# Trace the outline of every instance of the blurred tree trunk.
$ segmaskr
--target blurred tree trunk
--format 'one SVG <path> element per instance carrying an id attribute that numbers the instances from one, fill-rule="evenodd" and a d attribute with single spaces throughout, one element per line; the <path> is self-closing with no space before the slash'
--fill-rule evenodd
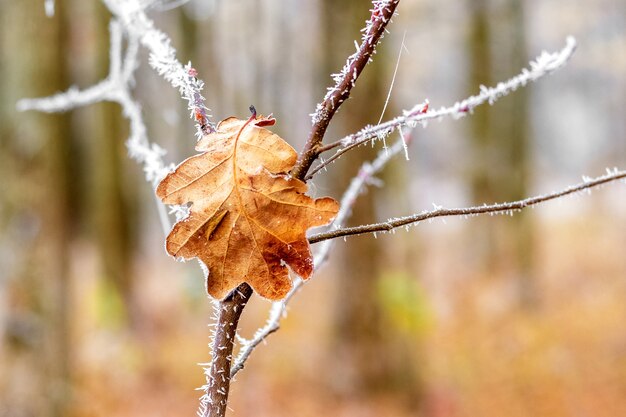
<path id="1" fill-rule="evenodd" d="M 484 107 L 476 109 L 469 121 L 472 145 L 472 155 L 469 178 L 473 201 L 477 204 L 494 202 L 497 197 L 495 180 L 500 174 L 495 170 L 496 148 L 502 144 L 495 143 L 491 120 L 493 115 L 494 107 Z M 467 49 L 469 62 L 468 83 L 470 94 L 474 94 L 479 85 L 494 85 L 494 80 L 491 47 L 492 37 L 491 33 L 489 0 L 469 0 L 470 16 L 468 40 L 469 44 Z M 472 247 L 478 251 L 477 261 L 485 264 L 485 269 L 491 273 L 496 267 L 496 263 L 501 255 L 497 252 L 498 246 L 495 229 L 490 219 L 480 219 L 475 225 L 481 233 L 472 233 L 471 237 L 475 243 Z"/>
<path id="2" fill-rule="evenodd" d="M 94 115 L 93 124 L 86 128 L 85 140 L 92 149 L 92 170 L 93 180 L 91 199 L 94 227 L 100 260 L 106 282 L 113 283 L 113 289 L 119 293 L 125 312 L 111 312 L 111 317 L 121 316 L 128 320 L 132 326 L 139 320 L 134 294 L 132 264 L 135 237 L 133 232 L 134 214 L 132 196 L 137 195 L 136 180 L 129 175 L 125 175 L 127 158 L 124 142 L 128 135 L 127 123 L 123 118 L 119 104 L 105 102 L 97 105 L 91 110 Z M 96 80 L 105 79 L 109 70 L 109 50 L 110 36 L 108 27 L 110 14 L 102 4 L 97 4 L 94 8 L 95 55 Z"/>
<path id="3" fill-rule="evenodd" d="M 178 25 L 180 29 L 182 41 L 179 50 L 179 59 L 184 63 L 191 62 L 199 72 L 199 77 L 204 80 L 207 75 L 205 72 L 200 59 L 199 41 L 202 40 L 202 45 L 211 45 L 211 38 L 200 37 L 200 26 L 192 15 L 191 7 L 180 7 L 178 10 Z M 176 141 L 177 144 L 184 144 L 193 143 L 193 138 L 195 134 L 194 124 L 191 120 L 187 120 L 189 111 L 187 107 L 188 104 L 183 100 L 179 100 L 179 110 L 180 116 L 178 125 L 178 129 L 180 133 L 179 140 Z M 186 152 L 188 148 L 183 149 L 179 149 L 179 151 Z M 205 22 L 205 26 L 213 26 L 210 24 Z M 208 85 L 212 93 L 212 85 Z M 193 6 L 192 3 L 187 6 Z"/>
<path id="4" fill-rule="evenodd" d="M 12 50 L 12 60 L 2 64 L 1 86 L 3 107 L 0 114 L 3 159 L 0 168 L 3 179 L 3 225 L 10 239 L 12 257 L 25 263 L 10 271 L 7 299 L 13 314 L 7 318 L 5 338 L 9 342 L 11 358 L 8 363 L 2 364 L 3 374 L 12 376 L 11 381 L 4 381 L 0 401 L 9 415 L 66 416 L 70 397 L 71 356 L 70 349 L 70 323 L 71 299 L 69 265 L 71 231 L 75 222 L 74 209 L 75 182 L 71 128 L 69 115 L 16 114 L 14 105 L 20 97 L 49 95 L 68 87 L 68 63 L 66 54 L 68 39 L 68 21 L 63 1 L 57 1 L 55 17 L 45 17 L 43 3 L 38 0 L 19 1 L 0 4 L 2 51 Z"/>
<path id="5" fill-rule="evenodd" d="M 384 255 L 381 241 L 370 235 L 352 237 L 345 243 L 338 243 L 336 260 L 340 258 L 335 318 L 336 322 L 334 344 L 337 362 L 333 379 L 342 394 L 363 397 L 386 390 L 416 398 L 414 373 L 405 355 L 396 355 L 402 342 L 394 333 L 393 324 L 386 321 L 387 316 L 379 294 L 382 269 L 380 265 Z M 323 2 L 321 43 L 325 46 L 325 69 L 322 74 L 324 86 L 329 83 L 329 73 L 339 71 L 347 56 L 354 52 L 353 39 L 360 40 L 360 30 L 369 16 L 367 4 L 357 0 L 338 2 L 327 0 Z M 385 69 L 393 59 L 387 61 L 380 47 L 375 59 L 366 69 L 360 77 L 351 99 L 345 103 L 332 125 L 339 136 L 356 131 L 369 123 L 376 123 L 383 108 L 388 86 Z M 331 166 L 334 183 L 345 187 L 357 173 L 363 162 L 374 158 L 379 150 L 367 146 L 347 154 L 342 161 Z M 371 189 L 366 194 L 361 195 L 353 209 L 352 225 L 376 221 L 375 190 Z"/>
<path id="6" fill-rule="evenodd" d="M 220 66 L 217 57 L 216 43 L 221 41 L 220 34 L 216 29 L 216 20 L 218 17 L 218 10 L 219 6 L 215 5 L 206 20 L 203 20 L 201 24 L 196 23 L 196 37 L 203 42 L 196 43 L 197 53 L 196 51 L 198 65 L 201 69 L 201 76 L 206 81 L 205 94 L 208 103 L 216 103 L 208 107 L 217 114 L 221 112 L 224 117 L 225 110 L 217 107 L 218 103 L 223 103 L 225 94 L 224 89 L 224 74 L 220 70 Z M 219 117 L 213 119 L 216 123 L 219 119 Z"/>
<path id="7" fill-rule="evenodd" d="M 474 155 L 470 179 L 474 203 L 479 204 L 522 199 L 527 196 L 531 162 L 531 148 L 529 106 L 529 92 L 531 87 L 526 87 L 499 101 L 498 105 L 480 108 L 469 120 L 472 135 Z M 524 17 L 524 3 L 520 0 L 509 0 L 492 4 L 489 0 L 470 1 L 469 66 L 469 86 L 473 94 L 479 85 L 492 85 L 515 74 L 528 63 Z M 487 262 L 487 270 L 499 269 L 515 275 L 520 303 L 528 307 L 535 304 L 537 296 L 532 277 L 532 256 L 533 226 L 531 217 L 524 211 L 506 222 L 494 222 L 489 219 L 479 222 L 480 233 L 475 233 L 473 239 L 479 239 L 479 247 L 482 253 L 479 257 Z M 490 222 L 489 227 L 484 227 L 484 222 Z"/>

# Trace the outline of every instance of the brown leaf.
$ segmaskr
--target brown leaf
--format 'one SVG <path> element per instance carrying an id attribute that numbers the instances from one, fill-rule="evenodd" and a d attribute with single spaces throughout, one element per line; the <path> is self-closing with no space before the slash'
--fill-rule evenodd
<path id="1" fill-rule="evenodd" d="M 221 299 L 240 284 L 246 281 L 261 296 L 274 300 L 283 298 L 292 286 L 286 265 L 303 278 L 309 278 L 313 269 L 313 261 L 305 233 L 308 228 L 327 224 L 338 212 L 338 203 L 330 198 L 312 199 L 304 194 L 308 188 L 305 183 L 287 175 L 296 162 L 297 155 L 294 149 L 277 135 L 262 127 L 274 125 L 274 118 L 253 117 L 246 121 L 231 117 L 220 122 L 215 133 L 211 133 L 198 142 L 196 150 L 204 152 L 184 161 L 158 185 L 157 194 L 166 204 L 192 203 L 189 217 L 175 224 L 166 241 L 166 249 L 171 256 L 187 258 L 197 257 L 208 266 L 207 291 L 213 297 Z"/>

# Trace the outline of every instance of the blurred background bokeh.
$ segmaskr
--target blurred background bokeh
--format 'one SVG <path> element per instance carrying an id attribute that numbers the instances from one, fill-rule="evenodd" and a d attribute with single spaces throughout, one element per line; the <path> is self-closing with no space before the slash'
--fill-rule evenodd
<path id="1" fill-rule="evenodd" d="M 255 352 L 232 386 L 232 416 L 353 416 L 496 417 L 626 416 L 626 188 L 622 183 L 543 205 L 518 215 L 436 221 L 390 235 L 356 237 L 338 241 L 327 266 L 297 295 L 280 330 Z M 116 104 L 98 104 L 63 114 L 16 113 L 18 98 L 49 95 L 73 85 L 85 87 L 107 76 L 109 12 L 96 0 L 57 0 L 55 17 L 45 17 L 43 0 L 0 1 L 0 417 L 193 415 L 204 379 L 199 363 L 207 362 L 211 303 L 205 295 L 202 273 L 196 262 L 176 263 L 166 255 L 152 190 L 126 152 L 127 123 Z M 429 209 L 435 204 L 451 207 L 511 200 L 561 188 L 614 167 L 626 168 L 626 0 L 567 1 L 563 0 L 404 0 L 377 54 L 333 123 L 327 139 L 341 137 L 379 119 L 404 37 L 404 47 L 386 119 L 427 98 L 436 107 L 449 104 L 515 74 L 542 50 L 560 50 L 569 34 L 580 43 L 572 62 L 558 72 L 459 121 L 445 120 L 415 130 L 408 162 L 402 156 L 383 173 L 384 187 L 371 189 L 357 205 L 352 225 Z M 171 35 L 181 61 L 191 60 L 206 84 L 205 95 L 216 120 L 232 115 L 246 117 L 249 104 L 277 117 L 276 131 L 298 148 L 306 137 L 313 108 L 353 47 L 371 4 L 364 0 L 196 0 L 173 10 L 151 12 L 159 27 Z M 178 93 L 149 68 L 144 50 L 135 91 L 142 103 L 150 138 L 168 149 L 169 162 L 177 162 L 193 153 L 194 129 Z M 371 158 L 377 149 L 364 148 L 336 163 L 318 177 L 311 192 L 338 197 L 365 158 Z M 242 334 L 249 337 L 264 321 L 270 303 L 257 297 L 243 315 Z"/>

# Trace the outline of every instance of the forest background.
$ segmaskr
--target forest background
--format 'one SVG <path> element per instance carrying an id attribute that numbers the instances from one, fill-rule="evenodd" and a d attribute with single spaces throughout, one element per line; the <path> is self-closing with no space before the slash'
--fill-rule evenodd
<path id="1" fill-rule="evenodd" d="M 435 221 L 392 236 L 360 236 L 337 242 L 331 261 L 294 300 L 280 331 L 255 353 L 233 385 L 232 415 L 279 416 L 515 416 L 626 415 L 626 214 L 626 189 L 612 184 L 588 195 L 576 195 L 517 215 Z M 208 337 L 212 307 L 204 292 L 202 273 L 195 263 L 176 264 L 165 253 L 153 192 L 123 146 L 129 130 L 117 104 L 98 104 L 61 115 L 16 112 L 19 98 L 49 95 L 73 85 L 88 87 L 108 72 L 109 12 L 97 1 L 57 0 L 54 18 L 46 17 L 43 0 L 0 1 L 0 416 L 101 416 L 186 415 L 194 413 L 204 377 L 198 364 L 209 360 Z M 446 120 L 415 131 L 407 162 L 400 158 L 380 176 L 385 186 L 371 189 L 357 204 L 353 225 L 430 209 L 434 204 L 452 207 L 513 200 L 558 189 L 626 163 L 626 1 L 567 2 L 562 0 L 406 1 L 353 94 L 331 126 L 330 137 L 341 137 L 379 119 L 400 57 L 387 117 L 426 99 L 438 108 L 477 92 L 478 88 L 513 76 L 543 49 L 558 50 L 568 35 L 576 36 L 579 50 L 563 70 L 459 121 Z M 279 120 L 274 130 L 300 150 L 310 123 L 310 115 L 334 73 L 342 66 L 368 14 L 368 3 L 354 0 L 189 1 L 184 7 L 150 13 L 159 27 L 170 35 L 182 61 L 191 60 L 206 84 L 205 95 L 216 120 L 235 115 L 245 119 L 250 103 Z M 151 138 L 168 150 L 168 162 L 178 162 L 193 153 L 193 126 L 177 93 L 147 66 L 144 54 L 135 90 L 142 103 Z M 364 148 L 321 173 L 313 194 L 339 196 L 361 163 L 377 151 Z M 265 319 L 268 303 L 256 297 L 243 315 L 243 333 L 250 335 Z"/>

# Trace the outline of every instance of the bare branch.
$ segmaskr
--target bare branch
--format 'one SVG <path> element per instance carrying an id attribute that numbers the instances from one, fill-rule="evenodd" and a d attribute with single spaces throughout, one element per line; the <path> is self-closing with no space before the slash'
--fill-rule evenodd
<path id="1" fill-rule="evenodd" d="M 322 169 L 340 157 L 346 152 L 360 145 L 370 141 L 384 138 L 402 126 L 416 127 L 418 123 L 425 127 L 429 120 L 440 119 L 446 116 L 450 116 L 454 119 L 458 119 L 472 113 L 474 108 L 486 102 L 492 104 L 500 98 L 509 94 L 521 87 L 525 86 L 530 82 L 535 81 L 563 67 L 570 59 L 576 48 L 576 40 L 572 37 L 567 37 L 566 45 L 561 51 L 554 53 L 543 52 L 536 60 L 530 62 L 530 69 L 524 68 L 518 75 L 506 81 L 498 83 L 495 87 L 480 86 L 480 94 L 470 97 L 449 107 L 443 107 L 438 110 L 428 110 L 428 101 L 418 104 L 409 110 L 403 111 L 403 115 L 383 123 L 372 126 L 367 126 L 360 131 L 343 138 L 320 148 L 319 153 L 325 152 L 341 146 L 334 155 L 319 164 L 304 178 L 309 180 Z"/>
<path id="2" fill-rule="evenodd" d="M 484 214 L 490 214 L 507 213 L 512 215 L 514 211 L 519 211 L 524 208 L 533 206 L 551 200 L 608 183 L 626 178 L 626 171 L 614 169 L 603 176 L 592 179 L 587 178 L 581 183 L 569 187 L 563 190 L 518 201 L 471 207 L 450 209 L 438 208 L 409 216 L 392 219 L 385 222 L 340 229 L 313 235 L 308 239 L 311 244 L 341 237 L 368 233 L 387 232 L 402 226 L 409 227 L 422 221 L 439 217 L 458 216 L 472 216 Z"/>
<path id="3" fill-rule="evenodd" d="M 372 0 L 373 5 L 371 16 L 363 30 L 362 42 L 355 53 L 349 57 L 341 72 L 332 76 L 336 84 L 329 89 L 323 101 L 317 105 L 316 111 L 312 116 L 313 125 L 296 167 L 292 171 L 292 175 L 297 178 L 304 178 L 310 167 L 319 155 L 319 148 L 329 124 L 336 112 L 344 101 L 348 99 L 352 89 L 361 73 L 371 58 L 379 41 L 383 36 L 387 26 L 394 14 L 400 0 Z"/>
<path id="4" fill-rule="evenodd" d="M 481 94 L 471 97 L 452 107 L 430 112 L 428 110 L 428 102 L 420 104 L 411 109 L 408 115 L 402 116 L 402 122 L 395 125 L 387 132 L 385 136 L 404 125 L 415 127 L 417 122 L 431 118 L 437 118 L 446 115 L 454 115 L 453 110 L 461 117 L 465 115 L 478 105 L 486 101 L 493 102 L 498 98 L 524 85 L 529 81 L 534 80 L 562 66 L 567 61 L 574 51 L 575 45 L 573 38 L 568 38 L 568 44 L 565 49 L 556 54 L 543 54 L 535 62 L 531 62 L 531 71 L 523 70 L 521 74 L 505 83 L 500 83 L 494 88 L 481 88 Z M 315 235 L 308 239 L 310 243 L 316 243 L 325 240 L 322 246 L 316 251 L 315 260 L 316 269 L 320 267 L 327 258 L 331 245 L 332 238 L 345 235 L 334 236 L 334 234 L 355 228 L 340 229 L 345 221 L 349 218 L 353 204 L 366 185 L 371 182 L 375 174 L 381 170 L 391 158 L 406 148 L 404 138 L 388 149 L 383 149 L 372 163 L 364 163 L 342 198 L 340 205 L 341 209 L 331 227 L 335 230 Z M 293 283 L 293 288 L 284 300 L 274 303 L 267 321 L 265 325 L 257 330 L 252 339 L 243 342 L 241 349 L 230 372 L 232 377 L 242 369 L 246 361 L 254 349 L 271 334 L 278 330 L 280 321 L 285 314 L 287 304 L 295 293 L 300 289 L 304 282 L 297 277 Z M 364 142 L 346 144 L 347 148 L 358 146 Z M 390 123 L 399 119 L 399 118 L 378 126 L 386 127 Z M 317 167 L 307 178 L 311 177 L 318 169 Z M 345 139 L 336 143 L 341 145 Z M 412 119 L 416 119 L 415 123 L 411 123 Z M 364 231 L 360 233 L 369 233 Z"/>

